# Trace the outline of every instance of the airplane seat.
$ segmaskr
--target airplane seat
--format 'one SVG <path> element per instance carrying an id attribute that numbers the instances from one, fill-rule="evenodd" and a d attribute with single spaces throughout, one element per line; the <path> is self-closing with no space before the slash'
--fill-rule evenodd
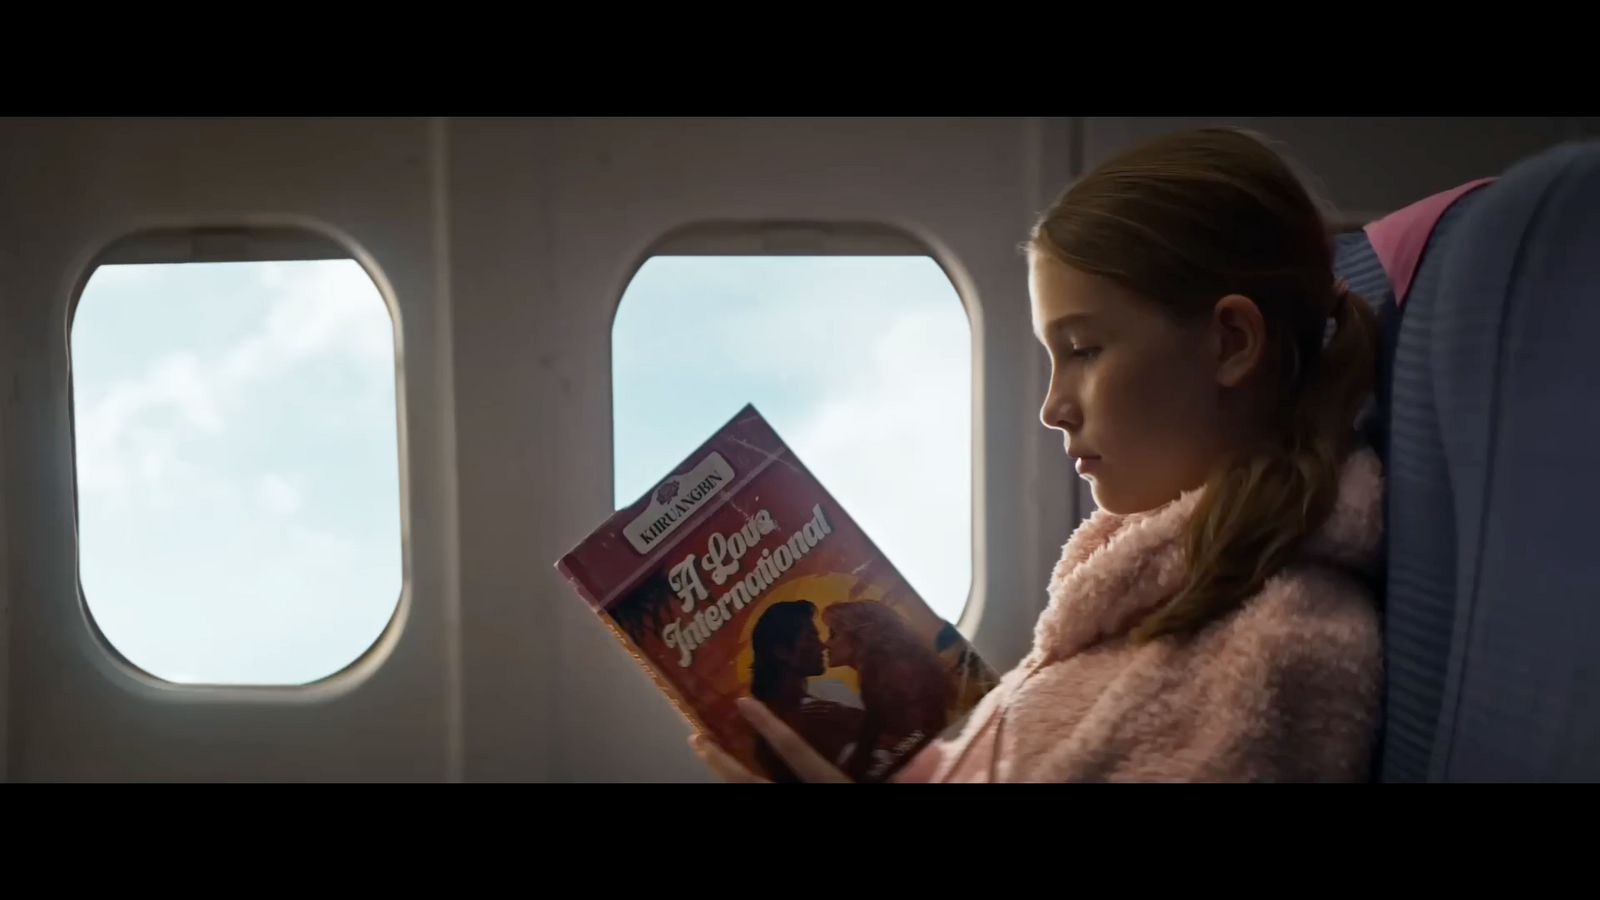
<path id="1" fill-rule="evenodd" d="M 1591 347 L 1600 329 L 1600 142 L 1563 144 L 1519 163 L 1494 182 L 1467 192 L 1449 206 L 1428 239 L 1414 275 L 1398 298 L 1365 234 L 1338 236 L 1336 269 L 1378 309 L 1385 336 L 1377 395 L 1362 423 L 1387 465 L 1387 571 L 1379 591 L 1385 615 L 1386 719 L 1373 773 L 1379 782 L 1600 781 L 1600 553 L 1588 547 L 1600 505 L 1600 409 L 1590 395 L 1600 384 L 1600 356 Z"/>

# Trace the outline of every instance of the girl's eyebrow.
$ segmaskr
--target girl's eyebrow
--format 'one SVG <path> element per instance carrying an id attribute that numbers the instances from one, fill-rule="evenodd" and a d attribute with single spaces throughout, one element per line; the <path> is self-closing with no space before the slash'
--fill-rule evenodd
<path id="1" fill-rule="evenodd" d="M 1090 313 L 1070 313 L 1057 318 L 1046 324 L 1042 330 L 1036 330 L 1035 335 L 1041 342 L 1045 341 L 1045 335 L 1055 336 L 1059 332 L 1071 326 L 1083 324 L 1093 320 Z"/>

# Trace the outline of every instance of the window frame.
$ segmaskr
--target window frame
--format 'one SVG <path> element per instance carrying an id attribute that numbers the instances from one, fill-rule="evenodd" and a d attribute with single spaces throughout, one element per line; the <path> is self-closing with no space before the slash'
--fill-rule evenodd
<path id="1" fill-rule="evenodd" d="M 413 574 L 409 459 L 402 313 L 391 286 L 369 254 L 355 246 L 355 242 L 311 222 L 285 224 L 207 224 L 137 228 L 107 242 L 79 267 L 65 310 L 64 346 L 66 422 L 70 455 L 74 579 L 78 612 L 93 642 L 122 673 L 147 687 L 189 695 L 219 694 L 303 699 L 333 689 L 342 693 L 369 679 L 391 656 L 411 615 Z M 173 682 L 149 672 L 122 653 L 100 627 L 91 611 L 82 582 L 79 524 L 81 515 L 75 385 L 72 344 L 73 326 L 85 290 L 98 268 L 108 265 L 162 265 L 194 263 L 299 262 L 347 259 L 357 264 L 376 289 L 390 320 L 392 339 L 401 578 L 396 602 L 384 627 L 361 652 L 337 670 L 317 679 L 300 683 L 264 684 L 213 682 Z"/>
<path id="2" fill-rule="evenodd" d="M 817 256 L 926 257 L 936 264 L 957 295 L 967 319 L 971 368 L 968 374 L 970 390 L 968 479 L 970 500 L 968 545 L 970 556 L 969 590 L 960 613 L 951 623 L 969 641 L 978 633 L 987 601 L 986 529 L 988 496 L 984 479 L 984 435 L 987 424 L 983 405 L 984 361 L 981 308 L 974 283 L 951 252 L 935 241 L 882 222 L 806 220 L 713 220 L 690 223 L 666 232 L 651 243 L 632 261 L 612 298 L 606 343 L 609 351 L 614 346 L 616 317 L 624 296 L 646 263 L 662 256 Z M 615 479 L 616 461 L 615 409 L 610 409 L 606 420 L 611 431 L 609 476 Z M 615 366 L 614 359 L 607 364 L 607 404 L 615 395 L 615 385 L 611 380 Z"/>

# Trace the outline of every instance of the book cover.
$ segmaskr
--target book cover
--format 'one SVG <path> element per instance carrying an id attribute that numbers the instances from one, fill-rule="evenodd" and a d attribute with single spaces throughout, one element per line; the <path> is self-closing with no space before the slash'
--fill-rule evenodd
<path id="1" fill-rule="evenodd" d="M 557 563 L 557 568 L 690 722 L 754 772 L 779 782 L 796 779 L 733 705 L 740 695 L 759 699 L 855 781 L 878 782 L 888 779 L 921 748 L 962 717 L 996 684 L 997 677 L 953 626 L 936 615 L 752 406 L 748 405 L 640 500 L 613 515 Z"/>

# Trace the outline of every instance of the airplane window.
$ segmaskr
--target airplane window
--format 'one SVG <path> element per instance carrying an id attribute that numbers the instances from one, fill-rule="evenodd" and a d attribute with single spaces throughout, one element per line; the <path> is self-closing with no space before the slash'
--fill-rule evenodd
<path id="1" fill-rule="evenodd" d="M 403 579 L 394 326 L 378 288 L 355 260 L 103 265 L 92 272 L 70 327 L 81 585 L 88 610 L 104 636 L 125 659 L 157 678 L 184 684 L 300 685 L 332 675 L 361 657 L 384 631 L 398 606 Z"/>
<path id="2" fill-rule="evenodd" d="M 971 340 L 970 322 L 957 291 L 938 264 L 928 256 L 662 256 L 648 259 L 625 290 L 613 327 L 614 491 L 618 509 L 638 499 L 744 405 L 752 402 L 939 616 L 958 622 L 970 594 L 972 569 Z"/>

